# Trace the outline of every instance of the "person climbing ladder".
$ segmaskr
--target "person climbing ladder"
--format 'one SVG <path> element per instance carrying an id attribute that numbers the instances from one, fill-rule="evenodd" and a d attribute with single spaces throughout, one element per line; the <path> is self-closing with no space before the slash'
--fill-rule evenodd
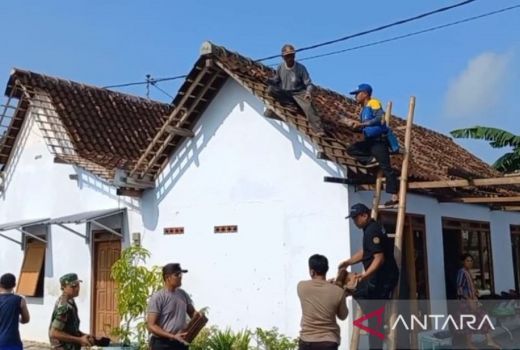
<path id="1" fill-rule="evenodd" d="M 360 115 L 360 121 L 353 121 L 345 118 L 341 119 L 342 123 L 356 130 L 360 130 L 363 134 L 365 140 L 354 143 L 347 149 L 347 153 L 358 160 L 361 164 L 368 165 L 375 158 L 379 165 L 380 170 L 384 173 L 386 180 L 386 192 L 391 194 L 391 200 L 385 202 L 384 206 L 395 206 L 398 202 L 398 186 L 397 177 L 391 166 L 389 146 L 387 136 L 389 129 L 385 123 L 384 118 L 384 111 L 380 102 L 376 99 L 372 97 L 372 87 L 368 84 L 360 84 L 356 90 L 349 93 L 355 95 L 355 99 L 362 107 Z"/>

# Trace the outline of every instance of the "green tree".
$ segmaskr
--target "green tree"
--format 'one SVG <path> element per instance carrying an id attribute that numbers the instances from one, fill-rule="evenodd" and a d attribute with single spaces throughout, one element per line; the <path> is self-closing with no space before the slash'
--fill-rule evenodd
<path id="1" fill-rule="evenodd" d="M 118 312 L 121 318 L 121 322 L 120 326 L 113 330 L 112 334 L 118 337 L 124 345 L 130 345 L 132 342 L 137 344 L 138 350 L 147 349 L 147 339 L 146 316 L 147 302 L 150 295 L 161 288 L 163 284 L 160 268 L 156 266 L 149 268 L 145 265 L 146 261 L 150 256 L 150 252 L 139 245 L 134 245 L 123 250 L 120 258 L 114 264 L 112 268 L 112 276 L 117 284 L 117 292 L 116 292 Z"/>
<path id="2" fill-rule="evenodd" d="M 511 147 L 512 151 L 505 154 L 500 157 L 494 162 L 493 167 L 502 172 L 513 172 L 520 169 L 520 136 L 501 129 L 481 126 L 476 126 L 471 128 L 459 129 L 451 131 L 451 135 L 456 138 L 463 138 L 480 139 L 488 141 L 493 148 Z"/>

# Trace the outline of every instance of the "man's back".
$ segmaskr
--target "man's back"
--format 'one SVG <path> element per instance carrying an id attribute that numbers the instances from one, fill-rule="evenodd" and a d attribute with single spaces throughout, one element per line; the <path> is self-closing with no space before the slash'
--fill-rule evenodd
<path id="1" fill-rule="evenodd" d="M 302 308 L 302 315 L 300 337 L 304 342 L 331 342 L 340 343 L 340 328 L 336 321 L 336 316 L 342 320 L 346 319 L 348 312 L 346 305 L 344 290 L 336 285 L 323 280 L 309 280 L 300 282 L 297 288 Z"/>
<path id="2" fill-rule="evenodd" d="M 20 346 L 22 345 L 19 332 L 19 320 L 21 312 L 21 302 L 22 298 L 18 295 L 11 293 L 2 293 L 0 296 L 0 348 L 4 346 Z"/>

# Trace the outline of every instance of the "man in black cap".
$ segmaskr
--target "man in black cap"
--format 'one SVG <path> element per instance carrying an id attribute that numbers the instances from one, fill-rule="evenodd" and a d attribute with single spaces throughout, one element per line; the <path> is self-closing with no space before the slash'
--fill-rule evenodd
<path id="1" fill-rule="evenodd" d="M 79 295 L 81 281 L 76 273 L 69 273 L 60 277 L 60 282 L 62 291 L 62 295 L 58 299 L 53 310 L 49 332 L 49 336 L 52 349 L 65 350 L 80 350 L 82 346 L 87 347 L 94 345 L 94 338 L 80 331 L 80 322 L 78 314 L 78 309 L 73 299 Z"/>
<path id="2" fill-rule="evenodd" d="M 191 319 L 196 312 L 191 299 L 187 293 L 181 287 L 183 274 L 188 272 L 188 270 L 183 270 L 179 263 L 169 263 L 162 268 L 162 274 L 165 288 L 153 294 L 148 303 L 147 328 L 152 335 L 150 341 L 150 350 L 188 350 L 188 345 L 184 339 L 185 334 L 187 333 L 183 332 L 187 325 L 187 314 Z"/>
<path id="3" fill-rule="evenodd" d="M 365 314 L 378 309 L 385 305 L 385 300 L 389 300 L 398 281 L 399 273 L 393 252 L 393 245 L 380 225 L 370 217 L 370 209 L 362 203 L 358 203 L 353 205 L 347 218 L 352 218 L 356 226 L 363 230 L 363 247 L 359 250 L 350 258 L 340 263 L 339 269 L 344 269 L 352 265 L 362 262 L 364 267 L 364 272 L 356 276 L 358 284 L 355 292 L 353 296 L 359 303 Z M 378 349 L 382 348 L 382 341 L 374 335 L 369 335 L 370 349 Z M 368 319 L 369 328 L 377 329 L 377 318 L 373 317 Z"/>

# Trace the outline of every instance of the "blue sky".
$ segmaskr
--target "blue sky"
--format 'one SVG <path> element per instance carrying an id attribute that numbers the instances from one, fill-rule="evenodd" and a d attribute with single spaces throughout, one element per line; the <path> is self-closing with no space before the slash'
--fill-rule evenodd
<path id="1" fill-rule="evenodd" d="M 197 57 L 201 43 L 207 39 L 253 58 L 277 54 L 283 43 L 290 42 L 300 47 L 332 39 L 458 2 L 441 0 L 357 1 L 240 1 L 197 1 L 57 0 L 0 1 L 0 29 L 4 36 L 0 57 L 0 81 L 6 82 L 13 66 L 81 82 L 101 86 L 144 80 L 146 73 L 158 78 L 188 73 Z M 374 86 L 375 96 L 384 101 L 393 100 L 395 113 L 405 115 L 410 94 L 417 96 L 416 123 L 446 133 L 452 129 L 479 124 L 504 128 L 520 135 L 520 106 L 518 102 L 520 86 L 520 8 L 505 13 L 442 30 L 386 44 L 305 62 L 316 84 L 345 93 L 360 82 L 369 82 Z M 308 52 L 301 52 L 300 57 L 346 48 L 422 29 L 509 6 L 520 4 L 520 0 L 479 0 L 462 8 L 387 30 Z M 486 161 L 492 161 L 502 152 L 491 149 L 484 141 L 459 141 Z M 160 83 L 160 87 L 174 96 L 181 81 Z M 169 103 L 170 98 L 152 88 L 151 97 Z M 145 95 L 145 86 L 122 89 L 132 94 Z"/>

